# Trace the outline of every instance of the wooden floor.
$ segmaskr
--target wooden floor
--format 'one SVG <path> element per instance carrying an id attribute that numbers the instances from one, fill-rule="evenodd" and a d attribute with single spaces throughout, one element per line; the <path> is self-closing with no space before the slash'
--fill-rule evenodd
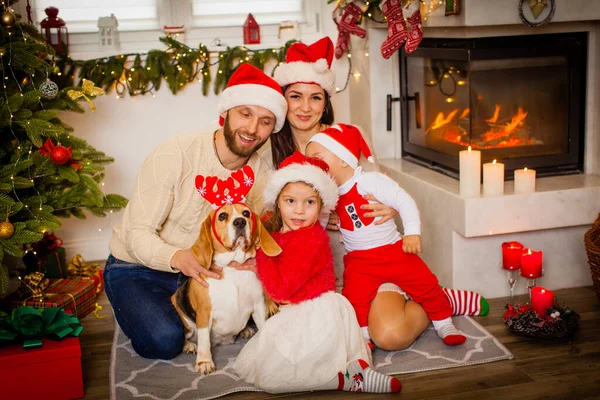
<path id="1" fill-rule="evenodd" d="M 503 343 L 514 355 L 516 359 L 473 366 L 398 376 L 403 384 L 402 393 L 393 396 L 398 399 L 564 399 L 572 400 L 587 399 L 600 399 L 600 304 L 592 287 L 556 291 L 558 301 L 581 314 L 580 329 L 573 341 L 543 340 L 520 337 L 509 333 L 503 324 L 502 315 L 507 299 L 494 299 L 490 301 L 491 312 L 485 317 L 477 317 L 477 321 Z M 97 320 L 92 314 L 82 320 L 84 330 L 81 335 L 83 372 L 86 399 L 109 399 L 109 374 L 110 352 L 113 337 L 114 323 L 110 306 L 103 292 L 100 303 L 104 308 L 101 312 L 106 318 Z M 295 399 L 313 398 L 328 399 L 332 398 L 339 399 L 350 398 L 363 400 L 388 398 L 393 395 L 352 394 L 343 392 L 319 392 L 317 393 L 273 396 L 262 393 L 243 393 L 226 396 L 227 399 L 243 400 L 285 397 Z M 522 296 L 515 299 L 522 302 L 526 299 Z"/>

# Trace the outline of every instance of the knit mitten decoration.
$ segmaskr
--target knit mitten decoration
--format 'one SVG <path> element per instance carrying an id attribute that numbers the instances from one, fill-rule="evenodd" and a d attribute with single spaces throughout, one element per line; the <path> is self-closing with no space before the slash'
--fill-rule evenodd
<path id="1" fill-rule="evenodd" d="M 404 43 L 407 39 L 408 35 L 406 24 L 401 5 L 401 0 L 385 0 L 381 5 L 381 9 L 387 20 L 388 24 L 388 36 L 381 46 L 381 54 L 386 59 L 390 58 Z"/>
<path id="2" fill-rule="evenodd" d="M 362 10 L 357 4 L 353 3 L 349 3 L 344 9 L 338 27 L 340 31 L 342 30 L 352 34 L 356 35 L 361 38 L 366 38 L 366 30 L 362 28 L 358 25 L 360 17 L 362 16 Z"/>
<path id="3" fill-rule="evenodd" d="M 411 53 L 417 49 L 419 45 L 423 38 L 422 21 L 419 5 L 419 1 L 414 0 L 406 6 L 404 11 L 405 15 L 410 15 L 406 21 L 410 28 L 406 42 L 405 47 L 406 53 Z M 413 11 L 414 7 L 413 4 L 416 4 L 416 10 Z"/>
<path id="4" fill-rule="evenodd" d="M 442 288 L 443 291 L 450 303 L 452 310 L 452 315 L 486 316 L 489 311 L 489 305 L 486 299 L 478 293 L 465 290 L 459 290 L 446 288 Z"/>

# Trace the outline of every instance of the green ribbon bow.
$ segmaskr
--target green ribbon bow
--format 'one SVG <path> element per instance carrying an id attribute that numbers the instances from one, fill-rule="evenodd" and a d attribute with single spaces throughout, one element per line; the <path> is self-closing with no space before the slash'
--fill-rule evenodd
<path id="1" fill-rule="evenodd" d="M 83 329 L 78 318 L 76 316 L 65 313 L 63 309 L 54 307 L 46 308 L 41 311 L 30 306 L 25 306 L 14 309 L 11 316 L 8 315 L 0 318 L 0 344 L 10 344 L 22 338 L 24 348 L 30 348 L 42 346 L 42 337 L 54 340 L 61 340 L 67 336 L 77 337 Z"/>

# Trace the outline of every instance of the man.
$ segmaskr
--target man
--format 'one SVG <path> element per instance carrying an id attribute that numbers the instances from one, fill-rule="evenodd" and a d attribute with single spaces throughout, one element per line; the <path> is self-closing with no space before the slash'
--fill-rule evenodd
<path id="1" fill-rule="evenodd" d="M 226 180 L 231 172 L 247 164 L 253 168 L 256 181 L 247 198 L 248 205 L 258 213 L 262 210 L 262 192 L 270 169 L 255 153 L 267 140 L 272 133 L 280 130 L 285 120 L 287 104 L 279 85 L 260 70 L 248 64 L 242 64 L 232 76 L 219 101 L 218 110 L 222 127 L 213 134 L 180 135 L 167 139 L 150 153 L 142 165 L 137 177 L 133 195 L 124 213 L 122 223 L 114 229 L 104 274 L 106 291 L 121 329 L 129 337 L 136 352 L 146 358 L 172 359 L 181 351 L 184 338 L 182 322 L 170 301 L 171 296 L 189 276 L 207 286 L 200 273 L 218 279 L 218 274 L 199 264 L 189 250 L 199 235 L 201 223 L 211 211 L 211 205 L 196 192 L 195 175 L 214 175 Z"/>

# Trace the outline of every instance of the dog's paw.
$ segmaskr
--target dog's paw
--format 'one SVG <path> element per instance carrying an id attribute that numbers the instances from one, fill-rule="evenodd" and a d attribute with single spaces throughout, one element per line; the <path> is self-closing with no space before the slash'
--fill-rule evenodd
<path id="1" fill-rule="evenodd" d="M 246 339 L 248 339 L 252 337 L 256 334 L 256 330 L 250 326 L 248 325 L 239 333 L 239 337 Z"/>
<path id="2" fill-rule="evenodd" d="M 195 371 L 203 375 L 207 375 L 215 371 L 216 367 L 213 361 L 212 360 L 210 361 L 205 361 L 197 362 L 195 366 Z"/>
<path id="3" fill-rule="evenodd" d="M 186 341 L 184 344 L 183 348 L 183 352 L 187 353 L 188 354 L 196 354 L 197 350 L 197 345 L 194 343 L 190 341 Z"/>

